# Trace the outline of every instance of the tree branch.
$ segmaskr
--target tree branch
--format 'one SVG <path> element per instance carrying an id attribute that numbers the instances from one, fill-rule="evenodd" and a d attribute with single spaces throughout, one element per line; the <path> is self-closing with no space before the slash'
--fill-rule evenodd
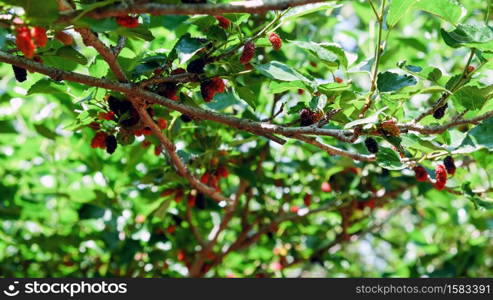
<path id="1" fill-rule="evenodd" d="M 493 110 L 485 113 L 476 117 L 468 119 L 458 119 L 454 121 L 442 125 L 432 126 L 423 126 L 412 123 L 408 124 L 402 124 L 397 126 L 403 131 L 413 131 L 418 132 L 422 134 L 440 134 L 453 127 L 461 125 L 470 124 L 479 124 L 480 122 L 493 116 Z"/>
<path id="2" fill-rule="evenodd" d="M 143 14 L 148 13 L 152 15 L 195 15 L 199 14 L 212 15 L 217 15 L 227 13 L 264 13 L 273 10 L 283 10 L 288 8 L 307 4 L 332 1 L 333 2 L 338 0 L 255 0 L 251 1 L 241 1 L 222 4 L 170 4 L 150 3 L 134 4 L 122 3 L 97 9 L 86 14 L 86 16 L 97 19 L 101 19 L 105 18 L 131 14 Z M 58 22 L 68 22 L 83 12 L 80 10 L 73 12 L 67 12 Z"/>
<path id="3" fill-rule="evenodd" d="M 136 108 L 139 113 L 140 117 L 144 124 L 151 128 L 153 134 L 157 137 L 161 144 L 165 149 L 172 163 L 175 167 L 178 173 L 182 176 L 187 179 L 192 186 L 202 193 L 219 202 L 224 201 L 227 203 L 231 203 L 231 200 L 207 185 L 205 185 L 192 175 L 186 166 L 179 157 L 176 152 L 175 146 L 172 143 L 161 131 L 157 124 L 151 118 L 143 105 L 137 103 Z M 135 98 L 133 98 L 134 105 L 136 103 Z"/>
<path id="4" fill-rule="evenodd" d="M 212 111 L 186 105 L 160 96 L 154 93 L 144 90 L 133 84 L 116 82 L 109 80 L 96 78 L 81 74 L 45 66 L 41 64 L 5 53 L 0 50 L 0 61 L 6 62 L 24 68 L 46 75 L 57 81 L 64 80 L 72 81 L 92 86 L 120 92 L 146 101 L 150 104 L 158 104 L 187 115 L 193 118 L 213 121 L 253 133 L 257 135 L 261 135 L 282 144 L 285 141 L 272 135 L 279 134 L 296 139 L 307 142 L 331 154 L 349 157 L 356 160 L 365 161 L 373 161 L 372 156 L 364 155 L 353 153 L 331 146 L 322 143 L 313 138 L 307 137 L 301 134 L 310 132 L 333 137 L 347 141 L 346 135 L 350 135 L 349 131 L 307 127 L 291 128 L 239 118 L 222 114 Z"/>
<path id="5" fill-rule="evenodd" d="M 86 46 L 90 46 L 96 49 L 98 52 L 104 59 L 107 63 L 117 79 L 122 82 L 127 82 L 128 80 L 124 72 L 119 64 L 117 60 L 117 54 L 121 49 L 115 52 L 102 43 L 100 39 L 90 30 L 86 28 L 77 28 L 75 29 L 82 37 L 83 41 Z M 125 41 L 123 38 L 123 43 Z M 117 44 L 117 49 L 119 46 Z"/>

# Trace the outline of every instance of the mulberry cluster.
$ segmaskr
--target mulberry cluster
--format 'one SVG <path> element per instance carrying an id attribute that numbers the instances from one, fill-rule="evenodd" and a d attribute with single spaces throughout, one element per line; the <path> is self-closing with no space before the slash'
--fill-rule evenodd
<path id="1" fill-rule="evenodd" d="M 35 44 L 39 47 L 44 47 L 46 44 L 48 40 L 45 28 L 37 26 L 36 26 L 31 29 L 31 35 L 33 39 Z"/>
<path id="2" fill-rule="evenodd" d="M 378 144 L 374 138 L 368 137 L 370 138 L 365 139 L 365 145 L 367 149 L 370 153 L 377 153 L 379 149 Z"/>
<path id="3" fill-rule="evenodd" d="M 223 16 L 215 16 L 216 20 L 219 22 L 219 26 L 226 30 L 230 27 L 231 23 L 231 21 L 225 17 Z"/>
<path id="4" fill-rule="evenodd" d="M 22 26 L 17 28 L 16 39 L 16 44 L 19 50 L 23 53 L 26 58 L 32 59 L 34 56 L 37 47 L 44 47 L 46 44 L 48 39 L 46 33 L 45 29 L 37 26 L 30 29 L 26 26 Z"/>
<path id="5" fill-rule="evenodd" d="M 139 115 L 137 111 L 133 106 L 131 102 L 125 99 L 119 99 L 111 95 L 108 99 L 108 103 L 110 110 L 114 112 L 116 115 L 120 124 L 124 126 L 129 127 L 133 126 L 139 123 L 140 119 Z"/>
<path id="6" fill-rule="evenodd" d="M 447 156 L 443 161 L 443 163 L 446 169 L 448 174 L 453 175 L 455 174 L 456 170 L 456 168 L 454 160 L 452 156 Z"/>
<path id="7" fill-rule="evenodd" d="M 28 28 L 23 26 L 24 27 L 20 27 L 17 29 L 16 40 L 16 44 L 18 48 L 24 55 L 26 57 L 31 59 L 34 55 L 36 48 L 36 47 L 31 37 L 31 34 Z"/>
<path id="8" fill-rule="evenodd" d="M 256 48 L 255 44 L 251 41 L 247 41 L 249 42 L 245 43 L 242 54 L 240 58 L 240 62 L 245 65 L 249 63 L 252 59 L 254 57 Z"/>
<path id="9" fill-rule="evenodd" d="M 204 100 L 204 101 L 209 102 L 213 99 L 216 93 L 223 93 L 225 90 L 225 86 L 224 82 L 221 78 L 217 77 L 216 77 L 209 80 L 203 81 L 201 84 L 201 93 Z"/>
<path id="10" fill-rule="evenodd" d="M 27 73 L 26 69 L 12 65 L 13 70 L 15 77 L 18 82 L 24 82 L 27 78 Z"/>
<path id="11" fill-rule="evenodd" d="M 226 178 L 229 176 L 229 172 L 226 166 L 222 165 L 217 168 L 215 172 L 211 172 L 207 171 L 202 175 L 200 179 L 201 183 L 208 185 L 215 189 L 220 192 L 219 183 L 220 178 Z"/>
<path id="12" fill-rule="evenodd" d="M 443 118 L 448 107 L 448 103 L 445 103 L 445 104 L 434 111 L 433 116 L 434 118 L 439 120 L 439 119 Z"/>
<path id="13" fill-rule="evenodd" d="M 435 188 L 438 190 L 443 190 L 446 184 L 447 178 L 447 174 L 445 166 L 440 164 L 440 165 L 437 166 L 435 170 Z"/>
<path id="14" fill-rule="evenodd" d="M 419 166 L 419 165 L 413 168 L 413 169 L 415 173 L 416 180 L 420 182 L 424 182 L 427 181 L 428 177 L 428 174 L 426 170 L 423 166 Z"/>
<path id="15" fill-rule="evenodd" d="M 271 33 L 268 38 L 270 42 L 271 43 L 274 50 L 277 51 L 281 49 L 282 45 L 282 41 L 280 37 L 275 33 Z"/>
<path id="16" fill-rule="evenodd" d="M 320 112 L 315 112 L 307 108 L 300 110 L 300 126 L 304 127 L 305 126 L 309 126 L 319 121 L 323 116 L 324 115 Z"/>
<path id="17" fill-rule="evenodd" d="M 128 28 L 134 28 L 139 26 L 138 17 L 134 17 L 130 16 L 126 15 L 128 16 L 118 16 L 116 17 L 116 21 L 120 26 Z"/>
<path id="18" fill-rule="evenodd" d="M 93 148 L 97 148 L 106 149 L 107 153 L 111 154 L 114 153 L 117 147 L 117 141 L 114 135 L 109 135 L 104 132 L 100 131 L 96 133 L 91 142 L 91 147 Z"/>
<path id="19" fill-rule="evenodd" d="M 219 177 L 226 178 L 229 176 L 229 172 L 226 166 L 222 165 L 221 165 L 217 168 L 216 173 Z"/>

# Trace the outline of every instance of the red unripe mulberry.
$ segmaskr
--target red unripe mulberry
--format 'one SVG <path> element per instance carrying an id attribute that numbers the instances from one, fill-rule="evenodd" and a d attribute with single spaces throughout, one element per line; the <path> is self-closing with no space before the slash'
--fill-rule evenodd
<path id="1" fill-rule="evenodd" d="M 98 119 L 103 120 L 113 120 L 115 116 L 114 112 L 112 111 L 108 112 L 100 112 L 98 115 Z"/>
<path id="2" fill-rule="evenodd" d="M 216 93 L 223 93 L 225 90 L 225 86 L 224 82 L 221 78 L 217 77 L 216 77 L 209 80 L 203 81 L 201 84 L 201 94 L 204 100 L 204 101 L 209 102 L 213 99 Z"/>
<path id="3" fill-rule="evenodd" d="M 162 147 L 159 145 L 160 146 L 155 146 L 154 150 L 154 154 L 157 156 L 158 156 L 160 155 L 162 151 Z"/>
<path id="4" fill-rule="evenodd" d="M 232 22 L 228 19 L 222 16 L 215 16 L 216 20 L 219 22 L 219 26 L 226 30 L 230 27 L 231 23 Z"/>
<path id="5" fill-rule="evenodd" d="M 205 172 L 202 176 L 200 180 L 202 182 L 200 183 L 207 184 L 209 183 L 210 175 L 208 172 Z"/>
<path id="6" fill-rule="evenodd" d="M 158 127 L 162 130 L 166 129 L 167 127 L 167 120 L 162 118 L 159 118 L 157 121 Z"/>
<path id="7" fill-rule="evenodd" d="M 250 62 L 254 56 L 255 54 L 255 48 L 256 50 L 255 44 L 251 41 L 247 41 L 249 42 L 245 43 L 242 54 L 240 58 L 240 62 L 243 64 L 246 64 Z"/>
<path id="8" fill-rule="evenodd" d="M 268 38 L 270 42 L 272 45 L 273 49 L 277 51 L 281 49 L 282 45 L 282 41 L 280 37 L 275 33 L 271 33 Z"/>
<path id="9" fill-rule="evenodd" d="M 91 142 L 91 147 L 94 148 L 99 148 L 104 149 L 106 148 L 105 141 L 107 136 L 106 133 L 102 132 L 97 132 L 95 136 L 93 138 Z"/>
<path id="10" fill-rule="evenodd" d="M 424 182 L 427 181 L 428 177 L 428 174 L 425 168 L 421 166 L 417 166 L 413 168 L 413 169 L 415 173 L 416 180 L 420 182 Z"/>
<path id="11" fill-rule="evenodd" d="M 194 207 L 196 202 L 196 196 L 195 196 L 191 194 L 188 195 L 187 203 L 190 207 Z"/>
<path id="12" fill-rule="evenodd" d="M 180 203 L 183 200 L 184 192 L 182 189 L 178 189 L 176 192 L 175 197 L 174 199 L 176 203 Z"/>
<path id="13" fill-rule="evenodd" d="M 42 27 L 36 26 L 31 29 L 31 34 L 34 40 L 35 44 L 39 47 L 44 47 L 46 44 L 48 40 L 46 33 L 46 29 L 45 29 Z"/>
<path id="14" fill-rule="evenodd" d="M 438 165 L 435 170 L 435 187 L 437 190 L 441 190 L 444 189 L 447 179 L 447 174 L 446 169 L 444 165 Z"/>
<path id="15" fill-rule="evenodd" d="M 223 93 L 225 90 L 225 85 L 223 80 L 219 77 L 215 77 L 210 80 L 212 84 L 212 87 L 216 93 Z"/>
<path id="16" fill-rule="evenodd" d="M 331 192 L 332 190 L 331 185 L 327 182 L 323 182 L 321 186 L 321 190 L 324 192 Z"/>
<path id="17" fill-rule="evenodd" d="M 134 28 L 139 26 L 138 19 L 138 17 L 124 16 L 117 16 L 116 19 L 116 21 L 120 26 L 130 28 Z"/>
<path id="18" fill-rule="evenodd" d="M 217 174 L 220 178 L 221 177 L 225 178 L 229 176 L 229 172 L 227 168 L 223 165 L 220 165 L 217 169 Z"/>
<path id="19" fill-rule="evenodd" d="M 178 253 L 177 257 L 178 261 L 183 262 L 186 258 L 186 253 L 182 250 L 181 249 Z"/>
<path id="20" fill-rule="evenodd" d="M 152 135 L 152 129 L 150 127 L 146 127 L 142 129 L 142 132 L 144 136 L 148 136 Z"/>
<path id="21" fill-rule="evenodd" d="M 214 98 L 215 92 L 211 81 L 209 80 L 205 80 L 207 81 L 202 82 L 200 87 L 201 89 L 201 94 L 205 102 L 209 102 Z"/>
<path id="22" fill-rule="evenodd" d="M 28 28 L 24 26 L 17 28 L 16 40 L 16 44 L 18 48 L 24 55 L 26 57 L 30 59 L 33 58 L 36 48 L 36 47 L 31 37 L 31 34 Z"/>
<path id="23" fill-rule="evenodd" d="M 305 206 L 309 207 L 311 204 L 311 198 L 312 198 L 311 194 L 306 194 L 304 197 L 303 201 L 304 201 Z"/>

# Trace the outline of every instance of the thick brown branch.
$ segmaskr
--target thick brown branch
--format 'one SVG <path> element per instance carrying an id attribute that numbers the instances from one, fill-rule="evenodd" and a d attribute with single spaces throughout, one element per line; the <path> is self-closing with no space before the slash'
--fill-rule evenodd
<path id="1" fill-rule="evenodd" d="M 107 63 L 117 79 L 122 82 L 127 82 L 128 80 L 124 72 L 117 61 L 117 57 L 113 51 L 101 42 L 101 40 L 90 30 L 86 28 L 77 28 L 75 29 L 82 37 L 83 41 L 86 46 L 90 46 L 96 49 L 97 51 L 103 58 Z"/>
<path id="2" fill-rule="evenodd" d="M 182 176 L 188 180 L 191 185 L 205 195 L 219 202 L 222 201 L 229 203 L 231 200 L 207 185 L 205 185 L 192 175 L 186 166 L 179 157 L 176 152 L 175 146 L 172 143 L 162 132 L 156 123 L 152 119 L 149 115 L 144 107 L 141 104 L 137 109 L 142 120 L 143 120 L 144 124 L 151 128 L 152 132 L 158 139 L 165 149 L 172 163 L 175 167 L 178 173 Z"/>
<path id="3" fill-rule="evenodd" d="M 109 6 L 87 13 L 86 16 L 98 19 L 130 14 L 141 14 L 148 13 L 154 15 L 195 15 L 199 14 L 212 15 L 217 15 L 227 13 L 264 13 L 273 10 L 283 10 L 288 8 L 307 4 L 331 1 L 337 0 L 252 0 L 250 1 L 241 1 L 222 4 L 170 4 L 148 3 L 129 5 L 125 3 Z M 74 11 L 66 14 L 60 21 L 68 22 L 82 12 L 80 11 Z"/>
<path id="4" fill-rule="evenodd" d="M 89 76 L 45 66 L 41 64 L 5 53 L 0 50 L 0 61 L 6 62 L 24 68 L 49 76 L 57 81 L 64 80 L 68 80 L 92 86 L 120 92 L 129 95 L 134 96 L 146 101 L 150 104 L 157 104 L 162 105 L 170 109 L 178 111 L 193 118 L 213 121 L 269 138 L 283 144 L 283 140 L 279 141 L 278 137 L 273 136 L 273 134 L 279 134 L 307 142 L 331 154 L 346 156 L 356 160 L 367 161 L 373 161 L 372 156 L 362 155 L 353 153 L 324 144 L 301 134 L 310 132 L 320 135 L 331 136 L 346 141 L 346 135 L 351 133 L 347 131 L 309 127 L 290 128 L 251 120 L 238 118 L 203 109 L 202 108 L 189 106 L 160 96 L 154 93 L 142 89 L 135 85 L 127 83 L 120 83 L 109 80 L 96 78 Z"/>

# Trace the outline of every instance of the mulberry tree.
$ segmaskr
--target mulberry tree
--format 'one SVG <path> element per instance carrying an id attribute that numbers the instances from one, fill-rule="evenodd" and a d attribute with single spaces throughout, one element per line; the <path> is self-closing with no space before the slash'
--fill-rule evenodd
<path id="1" fill-rule="evenodd" d="M 370 0 L 362 1 L 282 0 L 231 2 L 227 1 L 33 0 L 0 0 L 0 196 L 0 274 L 4 276 L 158 276 L 221 277 L 363 276 L 492 276 L 492 196 L 493 106 L 493 31 L 489 0 Z"/>

